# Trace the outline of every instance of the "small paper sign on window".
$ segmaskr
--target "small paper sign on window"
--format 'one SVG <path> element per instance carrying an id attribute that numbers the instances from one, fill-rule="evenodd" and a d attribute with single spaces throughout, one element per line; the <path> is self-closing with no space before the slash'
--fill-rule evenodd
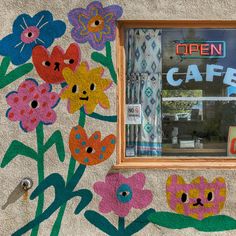
<path id="1" fill-rule="evenodd" d="M 141 124 L 141 104 L 126 104 L 126 124 Z"/>

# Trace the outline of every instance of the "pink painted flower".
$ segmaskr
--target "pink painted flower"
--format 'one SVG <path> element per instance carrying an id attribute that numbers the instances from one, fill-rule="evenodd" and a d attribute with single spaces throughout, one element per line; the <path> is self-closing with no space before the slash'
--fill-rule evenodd
<path id="1" fill-rule="evenodd" d="M 93 187 L 95 192 L 103 198 L 99 204 L 99 211 L 103 213 L 108 213 L 112 211 L 117 215 L 121 217 L 125 217 L 129 212 L 132 207 L 137 209 L 141 209 L 147 207 L 151 203 L 153 196 L 150 190 L 143 189 L 145 182 L 145 175 L 142 173 L 137 173 L 127 178 L 122 175 L 123 174 L 118 173 L 108 174 L 105 179 L 105 182 L 96 182 Z"/>
<path id="2" fill-rule="evenodd" d="M 59 100 L 59 97 L 57 93 L 51 91 L 52 88 L 50 84 L 45 83 L 40 85 L 33 79 L 28 79 L 23 82 L 19 86 L 17 91 L 13 91 L 9 93 L 6 97 L 7 104 L 11 106 L 8 110 L 6 114 L 7 118 L 12 121 L 20 121 L 20 127 L 26 132 L 33 131 L 38 125 L 41 121 L 45 125 L 54 123 L 56 120 L 56 114 L 53 109 L 57 104 Z"/>

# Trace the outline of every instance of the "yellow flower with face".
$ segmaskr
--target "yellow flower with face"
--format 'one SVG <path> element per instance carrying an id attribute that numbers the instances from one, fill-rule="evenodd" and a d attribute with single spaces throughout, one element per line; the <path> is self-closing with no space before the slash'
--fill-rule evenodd
<path id="1" fill-rule="evenodd" d="M 68 85 L 62 92 L 60 96 L 63 99 L 68 99 L 68 110 L 71 114 L 77 111 L 83 106 L 86 113 L 91 114 L 94 110 L 98 103 L 102 108 L 107 109 L 111 106 L 107 96 L 104 91 L 110 87 L 112 83 L 112 81 L 106 78 L 102 78 L 104 70 L 102 67 L 99 67 L 89 70 L 88 64 L 86 62 L 82 62 L 80 66 L 77 68 L 75 72 L 69 68 L 65 68 L 62 72 L 64 78 Z"/>

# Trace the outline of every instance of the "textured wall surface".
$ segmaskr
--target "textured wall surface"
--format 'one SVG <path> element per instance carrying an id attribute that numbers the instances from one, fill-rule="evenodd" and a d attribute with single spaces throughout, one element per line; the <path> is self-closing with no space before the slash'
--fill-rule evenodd
<path id="1" fill-rule="evenodd" d="M 136 19 L 157 20 L 193 19 L 197 21 L 201 19 L 229 19 L 236 20 L 236 1 L 232 0 L 193 0 L 175 0 L 148 0 L 144 1 L 138 0 L 133 1 L 125 0 L 101 1 L 104 6 L 115 4 L 122 6 L 123 10 L 123 15 L 121 19 Z M 0 202 L 1 207 L 6 203 L 8 198 L 11 203 L 4 209 L 0 209 L 0 235 L 6 236 L 11 234 L 34 218 L 37 200 L 32 201 L 26 196 L 18 197 L 17 193 L 12 193 L 16 188 L 22 178 L 28 176 L 34 180 L 33 190 L 38 184 L 37 179 L 37 169 L 34 161 L 19 155 L 5 167 L 0 169 L 0 181 L 1 185 Z M 23 13 L 33 15 L 42 10 L 51 10 L 55 19 L 62 19 L 67 25 L 66 33 L 54 43 L 66 49 L 72 41 L 70 33 L 72 27 L 68 21 L 67 15 L 70 10 L 79 7 L 86 8 L 90 1 L 62 0 L 53 1 L 19 0 L 1 0 L 0 39 L 11 32 L 12 24 L 16 17 Z M 220 213 L 236 218 L 236 188 L 235 171 L 228 170 L 224 171 L 205 170 L 199 171 L 181 171 L 141 170 L 146 176 L 145 188 L 153 191 L 153 202 L 148 206 L 160 211 L 171 211 L 166 203 L 165 188 L 166 181 L 169 175 L 176 174 L 183 176 L 187 183 L 198 176 L 203 176 L 210 182 L 216 177 L 220 176 L 224 177 L 227 188 L 227 198 L 225 206 Z M 70 155 L 68 144 L 70 128 L 77 124 L 78 118 L 78 112 L 71 115 L 66 110 L 66 101 L 62 100 L 60 106 L 54 108 L 58 115 L 57 121 L 52 126 L 48 126 L 45 130 L 45 139 L 56 130 L 60 129 L 65 141 L 66 156 L 64 163 L 60 162 L 56 156 L 55 148 L 49 149 L 44 158 L 45 177 L 53 173 L 58 173 L 66 178 Z M 35 149 L 36 147 L 35 132 L 25 133 L 20 130 L 17 122 L 11 122 L 6 118 L 5 113 L 8 108 L 5 97 L 10 91 L 15 90 L 23 80 L 22 78 L 0 91 L 0 158 L 2 158 L 12 140 L 16 139 Z M 74 198 L 68 202 L 59 235 L 104 235 L 102 232 L 88 222 L 83 215 L 84 210 L 78 216 L 73 213 L 78 203 L 78 199 Z M 93 199 L 86 209 L 98 211 L 98 205 L 101 199 L 99 195 L 95 194 L 92 185 L 99 180 L 104 181 L 107 172 L 114 172 L 111 168 L 116 161 L 115 151 L 110 158 L 101 164 L 87 168 L 79 184 L 80 188 L 90 189 L 93 193 Z M 150 223 L 143 230 L 139 231 L 137 235 L 193 236 L 197 235 L 232 236 L 236 235 L 236 230 L 232 231 L 209 233 L 200 232 L 191 228 L 180 230 L 173 230 L 156 226 Z M 103 137 L 116 133 L 116 124 L 97 120 L 88 117 L 85 126 L 86 131 L 90 136 L 95 130 L 100 130 Z M 110 109 L 105 110 L 97 106 L 95 111 L 104 115 L 116 115 L 116 102 L 115 98 L 116 88 L 114 84 L 106 93 L 109 98 L 111 105 Z M 55 220 L 58 212 L 56 211 L 49 218 L 40 224 L 39 235 L 50 235 L 51 227 Z M 89 59 L 92 51 L 88 43 L 80 45 L 82 60 L 87 60 L 92 68 L 98 64 Z M 126 225 L 142 213 L 142 209 L 132 209 L 126 219 Z M 45 193 L 45 208 L 52 202 L 54 194 L 53 188 L 49 188 Z M 112 213 L 104 214 L 116 227 L 119 218 Z M 140 170 L 122 171 L 123 176 L 130 176 Z M 24 78 L 34 77 L 39 78 L 34 70 L 28 74 Z M 113 57 L 115 60 L 115 45 L 113 41 Z M 111 77 L 105 69 L 105 77 Z M 30 195 L 33 189 L 27 194 Z M 28 231 L 26 235 L 31 235 Z"/>

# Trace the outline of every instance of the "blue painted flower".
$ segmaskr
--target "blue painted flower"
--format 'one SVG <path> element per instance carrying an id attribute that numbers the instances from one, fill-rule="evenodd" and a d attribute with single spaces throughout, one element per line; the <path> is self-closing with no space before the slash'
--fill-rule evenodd
<path id="1" fill-rule="evenodd" d="M 10 57 L 13 64 L 18 65 L 22 64 L 29 60 L 32 54 L 32 49 L 37 45 L 42 45 L 47 48 L 52 45 L 53 41 L 57 38 L 62 36 L 65 32 L 66 26 L 64 22 L 60 20 L 53 20 L 52 12 L 46 11 L 41 11 L 32 17 L 26 14 L 22 14 L 17 17 L 13 24 L 13 32 L 5 37 L 0 41 L 0 55 L 6 56 Z"/>

